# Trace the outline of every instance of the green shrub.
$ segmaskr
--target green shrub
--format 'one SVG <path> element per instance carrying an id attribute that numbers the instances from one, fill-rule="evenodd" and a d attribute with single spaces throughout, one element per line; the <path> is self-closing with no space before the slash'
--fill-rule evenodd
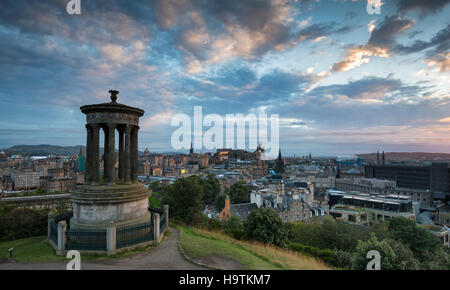
<path id="1" fill-rule="evenodd" d="M 244 227 L 239 217 L 238 217 L 234 215 L 227 219 L 222 222 L 222 228 L 225 233 L 238 240 L 240 240 L 244 235 Z"/>
<path id="2" fill-rule="evenodd" d="M 287 239 L 287 232 L 286 227 L 283 221 L 279 215 L 271 208 L 258 208 L 250 213 L 246 222 L 244 225 L 244 232 L 246 238 L 256 240 L 264 243 L 271 244 L 282 247 L 284 247 L 286 243 Z"/>
<path id="3" fill-rule="evenodd" d="M 304 245 L 298 243 L 290 242 L 292 243 L 288 243 L 288 248 L 292 250 L 296 251 L 318 258 L 331 265 L 337 266 L 337 259 L 334 251 L 327 249 L 323 250 L 312 246 Z"/>
<path id="4" fill-rule="evenodd" d="M 47 210 L 34 210 L 25 208 L 5 207 L 0 208 L 0 240 L 10 240 L 47 234 Z"/>
<path id="5" fill-rule="evenodd" d="M 353 253 L 351 252 L 340 250 L 336 250 L 334 254 L 335 254 L 336 263 L 333 265 L 336 266 L 337 268 L 344 269 L 350 269 L 352 265 Z"/>
<path id="6" fill-rule="evenodd" d="M 198 225 L 201 229 L 202 228 L 213 231 L 217 230 L 221 230 L 221 224 L 219 220 L 212 218 L 208 218 L 206 215 L 202 214 L 201 216 L 201 220 Z"/>
<path id="7" fill-rule="evenodd" d="M 315 220 L 311 222 L 298 222 L 292 223 L 289 227 L 289 241 L 312 246 L 322 249 L 335 249 L 349 252 L 353 252 L 356 248 L 358 240 L 367 240 L 370 236 L 370 229 L 346 223 L 339 221 L 335 221 L 332 217 L 326 216 L 321 220 Z"/>

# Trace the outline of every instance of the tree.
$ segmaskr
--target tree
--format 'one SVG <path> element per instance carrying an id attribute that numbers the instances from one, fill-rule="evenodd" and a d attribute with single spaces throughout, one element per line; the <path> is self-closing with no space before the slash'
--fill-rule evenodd
<path id="1" fill-rule="evenodd" d="M 367 269 L 367 264 L 371 261 L 367 256 L 368 252 L 374 250 L 378 251 L 380 254 L 380 262 L 382 270 L 393 270 L 397 268 L 395 264 L 396 258 L 395 254 L 393 250 L 386 240 L 380 241 L 379 242 L 374 233 L 371 237 L 368 241 L 358 241 L 358 245 L 354 254 L 352 261 L 352 270 L 363 270 Z"/>
<path id="2" fill-rule="evenodd" d="M 221 190 L 220 185 L 218 180 L 214 175 L 210 174 L 205 178 L 204 179 L 203 178 L 201 182 L 204 188 L 204 196 L 203 200 L 205 204 L 211 204 L 215 201 L 217 196 L 219 195 Z"/>
<path id="3" fill-rule="evenodd" d="M 440 245 L 438 240 L 427 230 L 417 225 L 414 221 L 402 217 L 398 217 L 390 220 L 388 224 L 388 228 L 389 234 L 392 239 L 400 241 L 411 250 L 415 257 L 420 261 L 425 263 L 430 260 L 435 252 L 439 249 Z"/>
<path id="4" fill-rule="evenodd" d="M 401 270 L 418 270 L 420 267 L 419 261 L 415 258 L 411 250 L 400 242 L 395 240 L 389 239 L 387 239 L 388 244 L 390 245 L 396 256 L 395 262 L 394 264 L 396 265 L 396 269 Z"/>
<path id="5" fill-rule="evenodd" d="M 260 208 L 252 211 L 249 215 L 247 221 L 244 226 L 244 233 L 247 238 L 278 246 L 285 246 L 287 239 L 287 231 L 282 220 L 278 214 L 271 208 Z"/>
<path id="6" fill-rule="evenodd" d="M 370 239 L 366 241 L 359 241 L 352 260 L 352 269 L 357 270 L 365 270 L 370 260 L 367 256 L 368 252 L 372 250 L 378 251 L 380 255 L 380 270 L 414 270 L 419 268 L 419 263 L 414 257 L 410 249 L 406 247 L 399 242 L 391 239 L 386 239 L 379 241 L 373 232 Z"/>
<path id="7" fill-rule="evenodd" d="M 237 182 L 236 182 L 230 187 L 226 189 L 226 193 L 230 198 L 230 202 L 233 203 L 247 203 L 251 200 L 249 196 L 251 192 L 251 187 L 247 185 L 243 181 L 239 181 Z"/>
<path id="8" fill-rule="evenodd" d="M 220 212 L 224 208 L 225 204 L 226 195 L 222 194 L 218 195 L 217 196 L 214 205 L 215 209 Z"/>
<path id="9" fill-rule="evenodd" d="M 166 187 L 163 199 L 163 204 L 169 205 L 171 214 L 173 218 L 189 224 L 196 224 L 201 218 L 202 210 L 203 206 L 202 201 L 204 194 L 203 187 L 196 176 L 190 176 L 192 177 L 182 178 L 177 180 L 171 185 Z"/>
<path id="10" fill-rule="evenodd" d="M 290 226 L 289 237 L 291 241 L 306 245 L 317 247 L 321 249 L 342 250 L 344 251 L 353 252 L 357 246 L 358 240 L 367 240 L 369 237 L 369 230 L 363 227 L 361 227 L 335 220 L 330 216 L 326 216 L 321 220 L 315 220 L 308 223 L 298 222 L 294 223 Z"/>

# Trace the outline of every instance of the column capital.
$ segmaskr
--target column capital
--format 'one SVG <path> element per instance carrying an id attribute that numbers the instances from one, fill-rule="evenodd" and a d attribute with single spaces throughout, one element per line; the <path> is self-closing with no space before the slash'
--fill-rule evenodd
<path id="1" fill-rule="evenodd" d="M 130 125 L 126 125 L 123 127 L 124 131 L 124 132 L 129 133 L 130 133 L 132 128 Z"/>
<path id="2" fill-rule="evenodd" d="M 110 129 L 116 129 L 117 128 L 117 124 L 115 123 L 106 123 L 107 128 Z"/>
<path id="3" fill-rule="evenodd" d="M 100 124 L 96 123 L 91 123 L 93 124 L 86 124 L 92 127 L 90 128 L 96 129 L 100 129 L 101 125 L 100 127 Z"/>

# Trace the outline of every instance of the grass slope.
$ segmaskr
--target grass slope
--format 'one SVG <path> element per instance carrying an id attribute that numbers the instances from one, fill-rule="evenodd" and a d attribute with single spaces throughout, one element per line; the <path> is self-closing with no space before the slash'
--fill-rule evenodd
<path id="1" fill-rule="evenodd" d="M 42 262 L 66 262 L 69 260 L 64 256 L 57 256 L 54 249 L 49 244 L 45 236 L 38 236 L 36 237 L 25 238 L 9 241 L 4 241 L 0 242 L 0 260 L 9 259 L 9 249 L 14 247 L 12 260 L 25 263 Z M 114 259 L 129 256 L 138 253 L 148 251 L 158 246 L 159 245 L 149 245 L 147 246 L 130 249 L 119 254 L 108 256 L 101 254 L 82 254 L 83 260 L 93 261 L 94 260 L 103 260 Z M 167 229 L 162 242 L 170 236 L 171 232 Z"/>
<path id="2" fill-rule="evenodd" d="M 305 256 L 300 253 L 256 242 L 240 241 L 234 239 L 220 232 L 215 232 L 183 226 L 177 226 L 180 231 L 180 243 L 186 253 L 193 259 L 204 257 L 215 254 L 218 254 L 238 261 L 241 265 L 243 269 L 254 270 L 266 270 L 301 269 L 324 270 L 333 268 L 316 258 Z"/>
<path id="3" fill-rule="evenodd" d="M 54 250 L 48 243 L 45 236 L 34 237 L 21 239 L 10 241 L 0 242 L 0 259 L 9 259 L 9 254 L 8 250 L 11 248 L 14 248 L 13 253 L 13 259 L 20 262 L 40 262 L 44 261 L 49 262 L 53 262 L 68 261 L 65 257 L 56 256 Z"/>

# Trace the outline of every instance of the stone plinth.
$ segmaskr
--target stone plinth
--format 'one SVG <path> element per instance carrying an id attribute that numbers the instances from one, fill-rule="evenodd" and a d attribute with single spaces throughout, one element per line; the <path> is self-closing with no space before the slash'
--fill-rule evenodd
<path id="1" fill-rule="evenodd" d="M 102 185 L 94 186 L 86 186 L 72 195 L 73 213 L 73 217 L 70 222 L 71 228 L 87 228 L 92 229 L 107 228 L 109 223 L 114 222 L 118 227 L 151 221 L 151 216 L 148 209 L 149 205 L 148 197 L 149 193 L 146 187 L 139 183 L 133 184 Z"/>

